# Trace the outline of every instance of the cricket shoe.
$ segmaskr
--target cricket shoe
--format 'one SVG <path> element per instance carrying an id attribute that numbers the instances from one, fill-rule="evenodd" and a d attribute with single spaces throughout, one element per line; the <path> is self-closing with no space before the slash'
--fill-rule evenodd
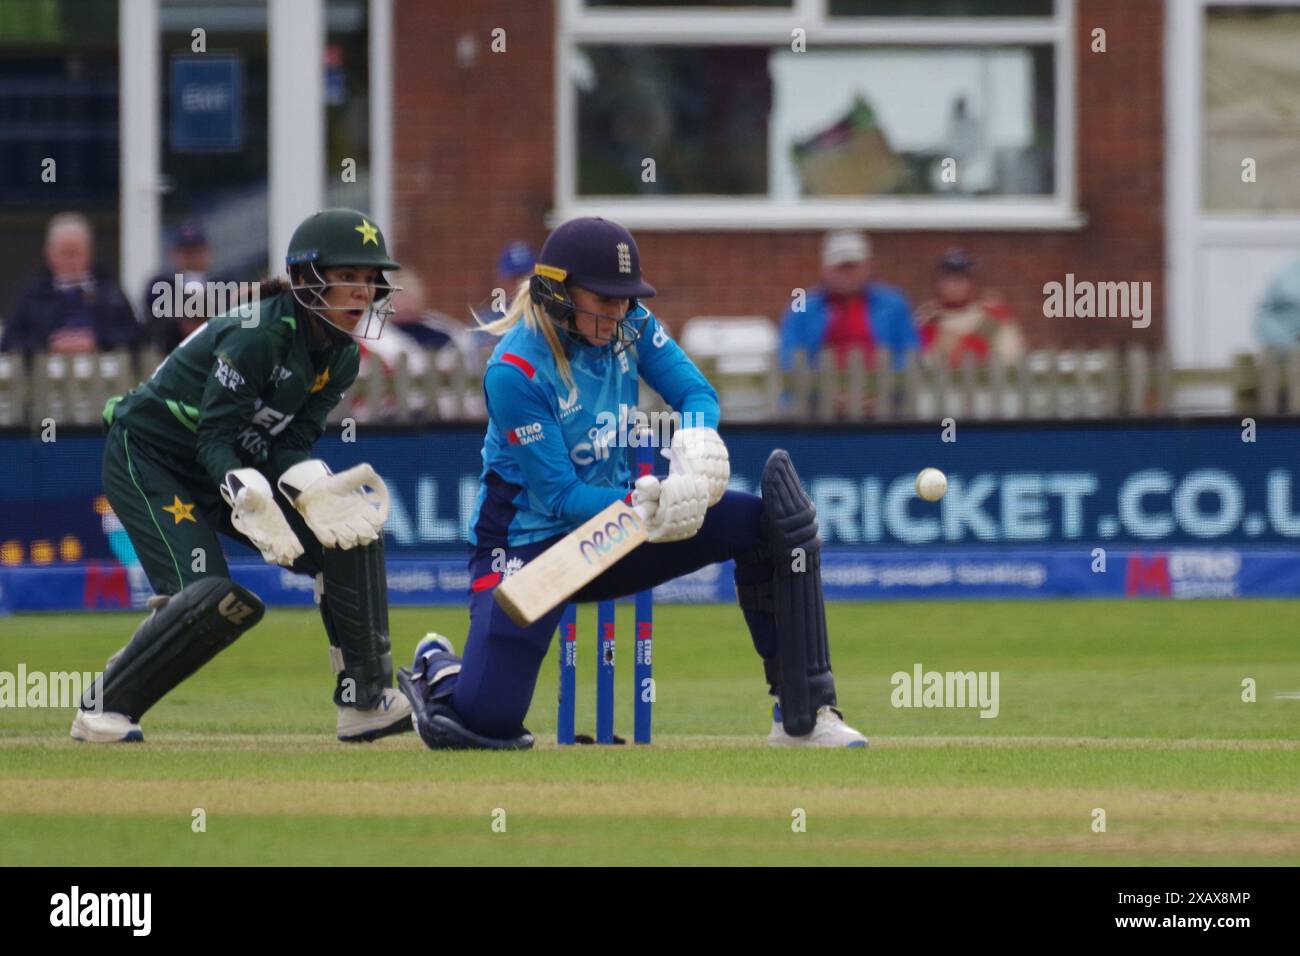
<path id="1" fill-rule="evenodd" d="M 788 734 L 783 727 L 779 704 L 773 706 L 773 723 L 767 741 L 769 747 L 792 747 L 867 748 L 870 744 L 864 735 L 844 723 L 842 715 L 837 709 L 827 704 L 818 709 L 815 726 L 808 735 L 796 736 Z"/>
<path id="2" fill-rule="evenodd" d="M 427 672 L 432 674 L 438 669 L 429 665 L 445 660 L 446 656 L 455 657 L 454 645 L 449 638 L 436 632 L 429 632 L 420 641 L 415 652 L 412 668 L 412 672 Z"/>
<path id="3" fill-rule="evenodd" d="M 407 732 L 413 729 L 411 707 L 405 696 L 395 688 L 385 688 L 379 703 L 375 708 L 365 709 L 339 706 L 338 710 L 337 737 L 342 742 L 368 742 L 387 736 Z"/>
<path id="4" fill-rule="evenodd" d="M 142 742 L 144 738 L 140 725 L 121 713 L 106 712 L 97 714 L 78 709 L 69 735 L 77 741 L 99 743 L 128 742 Z"/>
<path id="5" fill-rule="evenodd" d="M 421 687 L 422 698 L 426 701 L 447 701 L 454 692 L 462 664 L 461 658 L 456 655 L 450 638 L 430 631 L 420 642 L 416 650 L 410 674 L 412 678 L 422 682 Z"/>

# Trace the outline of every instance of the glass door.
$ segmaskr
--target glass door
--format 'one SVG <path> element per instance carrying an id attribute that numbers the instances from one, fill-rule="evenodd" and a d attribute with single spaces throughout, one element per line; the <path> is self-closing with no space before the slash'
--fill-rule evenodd
<path id="1" fill-rule="evenodd" d="M 264 277 L 268 255 L 268 47 L 266 7 L 260 0 L 163 0 L 159 13 L 161 94 L 162 247 L 166 261 L 183 225 L 198 226 L 212 251 L 208 273 L 216 279 L 250 281 Z M 205 30 L 205 52 L 195 51 L 195 29 Z M 158 271 L 169 274 L 174 262 L 164 261 Z"/>

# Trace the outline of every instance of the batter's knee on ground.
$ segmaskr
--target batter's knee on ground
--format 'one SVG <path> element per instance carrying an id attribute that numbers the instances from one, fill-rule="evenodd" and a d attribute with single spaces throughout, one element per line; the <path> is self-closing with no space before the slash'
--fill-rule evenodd
<path id="1" fill-rule="evenodd" d="M 491 589 L 471 594 L 470 625 L 452 704 L 468 729 L 485 737 L 512 738 L 523 733 L 523 722 L 532 699 L 538 677 L 563 610 L 563 605 L 528 627 L 520 628 L 496 605 Z"/>

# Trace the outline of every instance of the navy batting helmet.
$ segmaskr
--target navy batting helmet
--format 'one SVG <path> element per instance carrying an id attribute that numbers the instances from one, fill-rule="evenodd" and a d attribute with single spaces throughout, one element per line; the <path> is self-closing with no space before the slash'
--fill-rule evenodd
<path id="1" fill-rule="evenodd" d="M 630 232 L 620 224 L 598 217 L 584 217 L 565 222 L 554 230 L 545 242 L 534 268 L 530 286 L 530 296 L 570 335 L 576 334 L 574 323 L 574 307 L 568 288 L 578 287 L 606 297 L 630 299 L 629 314 L 639 309 L 636 299 L 655 296 L 655 289 L 642 278 L 638 248 Z M 612 343 L 616 353 L 630 346 L 639 335 L 643 322 L 624 317 L 618 324 Z"/>

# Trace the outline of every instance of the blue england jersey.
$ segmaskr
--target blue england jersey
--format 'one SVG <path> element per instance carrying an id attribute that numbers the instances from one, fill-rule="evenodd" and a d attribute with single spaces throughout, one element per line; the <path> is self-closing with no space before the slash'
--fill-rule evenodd
<path id="1" fill-rule="evenodd" d="M 642 377 L 691 426 L 717 428 L 720 410 L 715 390 L 649 311 L 639 304 L 628 317 L 646 320 L 638 342 L 615 357 L 608 345 L 592 346 L 584 341 L 567 345 L 573 385 L 564 382 L 544 336 L 520 322 L 497 345 L 485 370 L 484 387 L 489 421 L 482 453 L 482 482 L 470 530 L 470 541 L 478 547 L 516 546 L 563 535 L 629 493 L 633 481 L 628 437 Z"/>

